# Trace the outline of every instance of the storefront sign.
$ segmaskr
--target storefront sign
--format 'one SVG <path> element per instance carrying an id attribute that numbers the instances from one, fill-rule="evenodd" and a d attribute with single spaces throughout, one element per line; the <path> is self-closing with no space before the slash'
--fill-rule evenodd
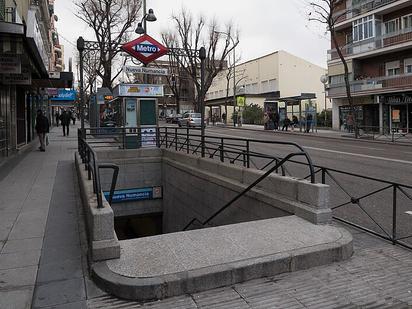
<path id="1" fill-rule="evenodd" d="M 158 85 L 138 84 L 120 84 L 118 87 L 118 94 L 119 96 L 130 97 L 163 97 L 164 95 L 164 90 L 163 85 Z"/>
<path id="2" fill-rule="evenodd" d="M 49 97 L 58 96 L 58 88 L 46 88 L 46 92 Z"/>
<path id="3" fill-rule="evenodd" d="M 60 79 L 61 75 L 61 73 L 59 72 L 49 72 L 49 78 L 52 79 Z"/>
<path id="4" fill-rule="evenodd" d="M 31 77 L 31 73 L 29 69 L 27 68 L 22 68 L 21 74 L 5 74 L 1 75 L 3 84 L 8 85 L 31 85 L 32 81 Z"/>
<path id="5" fill-rule="evenodd" d="M 112 199 L 112 203 L 117 203 L 146 200 L 158 199 L 162 199 L 162 187 L 151 187 L 147 188 L 140 188 L 120 190 L 115 191 Z M 106 199 L 109 199 L 110 192 L 105 191 L 104 194 Z"/>
<path id="6" fill-rule="evenodd" d="M 139 74 L 156 75 L 160 75 L 167 76 L 168 74 L 168 69 L 160 68 L 150 68 L 146 67 L 130 66 L 125 66 L 124 69 L 126 73 L 133 74 Z"/>
<path id="7" fill-rule="evenodd" d="M 75 90 L 69 89 L 71 90 L 62 89 L 58 89 L 58 95 L 55 97 L 51 98 L 52 101 L 75 101 L 76 99 L 77 94 Z"/>
<path id="8" fill-rule="evenodd" d="M 392 105 L 403 104 L 412 104 L 412 95 L 401 95 L 397 96 L 387 96 L 386 99 L 386 104 Z"/>
<path id="9" fill-rule="evenodd" d="M 0 55 L 0 73 L 5 74 L 21 74 L 21 59 L 15 56 Z"/>

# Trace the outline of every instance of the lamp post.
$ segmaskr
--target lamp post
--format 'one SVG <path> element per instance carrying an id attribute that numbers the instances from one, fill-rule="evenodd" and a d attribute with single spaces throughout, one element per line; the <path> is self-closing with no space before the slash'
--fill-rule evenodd
<path id="1" fill-rule="evenodd" d="M 233 51 L 233 102 L 234 114 L 232 115 L 235 115 L 236 107 L 236 48 L 235 50 L 236 45 L 235 41 L 229 33 L 223 32 L 215 31 L 215 33 L 220 34 L 226 35 L 232 42 L 233 46 L 234 46 Z M 234 118 L 233 121 L 233 125 L 236 126 L 236 122 Z M 227 120 L 227 116 L 226 114 L 226 118 Z"/>
<path id="2" fill-rule="evenodd" d="M 81 124 L 81 129 L 83 133 L 84 127 L 84 96 L 83 75 L 83 54 L 85 47 L 85 42 L 83 38 L 84 37 L 79 37 L 77 41 L 77 48 L 79 52 L 80 66 L 80 111 L 79 109 L 80 114 Z"/>
<path id="3" fill-rule="evenodd" d="M 152 22 L 156 21 L 157 19 L 154 13 L 153 9 L 149 9 L 147 13 L 146 6 L 146 0 L 143 0 L 143 16 L 141 22 L 139 22 L 135 31 L 136 33 L 141 35 L 147 33 L 147 21 Z M 147 75 L 145 75 L 143 77 L 145 85 L 147 82 Z M 144 64 L 144 68 L 145 67 L 148 65 Z"/>
<path id="4" fill-rule="evenodd" d="M 326 89 L 326 85 L 328 82 L 328 76 L 326 75 L 322 75 L 320 79 L 324 86 L 324 102 L 325 106 L 324 113 L 324 124 L 326 128 L 327 118 L 327 106 Z"/>
<path id="5" fill-rule="evenodd" d="M 157 19 L 154 13 L 153 9 L 149 9 L 147 13 L 146 6 L 146 0 L 143 0 L 143 16 L 141 22 L 139 22 L 135 31 L 138 34 L 146 34 L 147 32 L 147 21 L 152 22 L 156 21 Z"/>

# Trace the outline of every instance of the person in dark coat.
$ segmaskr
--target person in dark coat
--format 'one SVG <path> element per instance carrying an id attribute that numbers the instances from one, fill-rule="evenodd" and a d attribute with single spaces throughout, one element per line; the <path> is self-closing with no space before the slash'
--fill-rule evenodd
<path id="1" fill-rule="evenodd" d="M 60 116 L 59 111 L 56 111 L 55 118 L 57 128 L 59 126 L 59 122 Z"/>
<path id="2" fill-rule="evenodd" d="M 43 152 L 45 152 L 45 141 L 46 135 L 49 131 L 49 123 L 48 118 L 44 116 L 42 110 L 38 110 L 37 112 L 36 123 L 35 128 L 39 138 L 40 145 L 39 150 Z"/>
<path id="3" fill-rule="evenodd" d="M 69 128 L 71 120 L 71 115 L 68 111 L 64 110 L 60 117 L 60 119 L 63 129 L 63 136 L 69 136 Z"/>
<path id="4" fill-rule="evenodd" d="M 287 132 L 288 130 L 288 129 L 291 123 L 290 119 L 287 117 L 286 117 L 283 123 L 282 131 L 284 131 L 286 129 Z"/>

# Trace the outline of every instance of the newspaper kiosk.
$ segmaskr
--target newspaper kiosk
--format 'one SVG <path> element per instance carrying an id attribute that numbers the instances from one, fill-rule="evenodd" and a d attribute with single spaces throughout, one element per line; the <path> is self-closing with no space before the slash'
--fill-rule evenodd
<path id="1" fill-rule="evenodd" d="M 158 113 L 158 98 L 164 96 L 163 85 L 139 84 L 118 84 L 113 91 L 114 100 L 121 106 L 122 120 L 122 127 L 124 130 L 124 147 L 128 149 L 134 149 L 144 147 L 156 147 L 157 143 Z"/>

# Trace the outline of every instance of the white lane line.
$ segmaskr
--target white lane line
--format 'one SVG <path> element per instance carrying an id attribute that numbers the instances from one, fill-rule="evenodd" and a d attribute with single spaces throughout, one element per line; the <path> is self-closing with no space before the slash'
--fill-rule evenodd
<path id="1" fill-rule="evenodd" d="M 354 156 L 371 159 L 387 161 L 392 162 L 407 164 L 412 165 L 412 161 L 401 160 L 375 156 L 366 155 L 362 154 L 345 152 L 327 149 L 307 146 L 302 145 L 305 149 L 309 149 L 317 151 L 327 152 L 352 156 Z M 221 133 L 215 133 L 214 131 L 214 134 L 222 136 L 232 137 L 235 138 L 239 138 L 239 136 L 235 136 Z"/>
<path id="2" fill-rule="evenodd" d="M 412 165 L 412 161 L 401 160 L 395 159 L 391 159 L 383 157 L 373 156 L 361 154 L 353 153 L 338 151 L 327 149 L 313 147 L 307 146 L 302 146 L 306 149 L 309 149 L 317 151 L 334 153 L 339 154 L 354 156 L 371 159 L 387 161 L 400 163 Z"/>

